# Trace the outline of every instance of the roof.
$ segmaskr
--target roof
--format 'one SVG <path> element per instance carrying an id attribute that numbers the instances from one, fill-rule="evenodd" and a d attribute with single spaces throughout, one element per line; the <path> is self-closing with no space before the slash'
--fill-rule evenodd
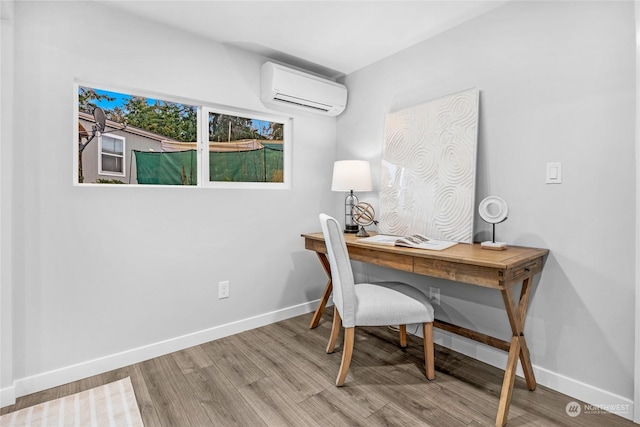
<path id="1" fill-rule="evenodd" d="M 135 127 L 127 125 L 125 128 L 122 128 L 123 125 L 117 122 L 107 119 L 105 125 L 105 127 L 111 130 L 120 130 L 120 131 L 141 136 L 161 142 L 165 141 L 170 142 L 178 143 L 179 141 L 169 138 L 166 136 L 155 133 Z M 84 120 L 95 123 L 95 118 L 91 114 L 79 111 L 78 118 Z"/>

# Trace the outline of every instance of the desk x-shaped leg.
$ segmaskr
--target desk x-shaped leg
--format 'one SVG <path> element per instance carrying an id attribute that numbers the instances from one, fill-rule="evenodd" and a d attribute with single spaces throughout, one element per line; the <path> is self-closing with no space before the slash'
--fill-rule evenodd
<path id="1" fill-rule="evenodd" d="M 523 282 L 518 305 L 516 306 L 512 295 L 511 288 L 505 288 L 501 290 L 507 313 L 512 331 L 512 335 L 502 388 L 496 421 L 496 427 L 503 427 L 506 423 L 515 380 L 518 359 L 520 359 L 527 385 L 530 390 L 535 390 L 536 386 L 536 382 L 524 333 L 524 326 L 530 293 L 530 278 L 526 278 Z"/>
<path id="2" fill-rule="evenodd" d="M 329 298 L 332 292 L 332 288 L 331 271 L 329 261 L 326 255 L 317 251 L 316 253 L 324 270 L 327 275 L 328 279 L 323 295 L 319 304 L 313 316 L 309 326 L 310 329 L 317 327 L 324 311 Z"/>

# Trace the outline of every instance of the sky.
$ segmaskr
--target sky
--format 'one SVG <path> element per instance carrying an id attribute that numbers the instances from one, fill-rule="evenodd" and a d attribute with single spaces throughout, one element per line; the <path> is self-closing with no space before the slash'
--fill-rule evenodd
<path id="1" fill-rule="evenodd" d="M 102 100 L 96 101 L 96 105 L 105 110 L 111 110 L 115 107 L 122 107 L 131 97 L 131 96 L 115 92 L 111 92 L 97 89 L 95 89 L 95 92 L 102 95 L 106 95 L 115 99 L 111 101 Z M 152 104 L 155 100 L 148 98 L 150 104 Z"/>

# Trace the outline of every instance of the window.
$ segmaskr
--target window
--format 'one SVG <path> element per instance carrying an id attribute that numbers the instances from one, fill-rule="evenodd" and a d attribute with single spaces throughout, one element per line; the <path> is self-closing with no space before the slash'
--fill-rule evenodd
<path id="1" fill-rule="evenodd" d="M 77 160 L 77 183 L 121 183 L 133 185 L 167 185 L 236 188 L 289 188 L 291 119 L 257 113 L 214 107 L 205 103 L 162 97 L 149 97 L 78 85 L 77 112 L 78 145 Z M 117 176 L 117 179 L 103 179 L 101 175 Z"/>
<path id="2" fill-rule="evenodd" d="M 208 155 L 205 159 L 208 165 L 208 173 L 207 182 L 215 183 L 284 183 L 284 123 L 274 121 L 264 118 L 259 118 L 254 115 L 250 117 L 224 114 L 223 112 L 205 109 L 207 117 Z"/>
<path id="3" fill-rule="evenodd" d="M 104 134 L 99 137 L 100 152 L 99 163 L 99 173 L 105 175 L 125 176 L 124 169 L 125 160 L 124 158 L 125 138 L 120 136 Z"/>

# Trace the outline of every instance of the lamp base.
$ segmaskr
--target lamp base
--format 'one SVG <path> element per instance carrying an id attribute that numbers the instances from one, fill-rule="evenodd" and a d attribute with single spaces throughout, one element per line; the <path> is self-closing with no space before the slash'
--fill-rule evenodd
<path id="1" fill-rule="evenodd" d="M 486 241 L 481 243 L 481 249 L 496 250 L 504 250 L 508 247 L 507 246 L 506 242 L 498 242 Z"/>
<path id="2" fill-rule="evenodd" d="M 357 225 L 346 225 L 344 231 L 344 233 L 357 233 L 359 230 L 359 226 Z"/>

